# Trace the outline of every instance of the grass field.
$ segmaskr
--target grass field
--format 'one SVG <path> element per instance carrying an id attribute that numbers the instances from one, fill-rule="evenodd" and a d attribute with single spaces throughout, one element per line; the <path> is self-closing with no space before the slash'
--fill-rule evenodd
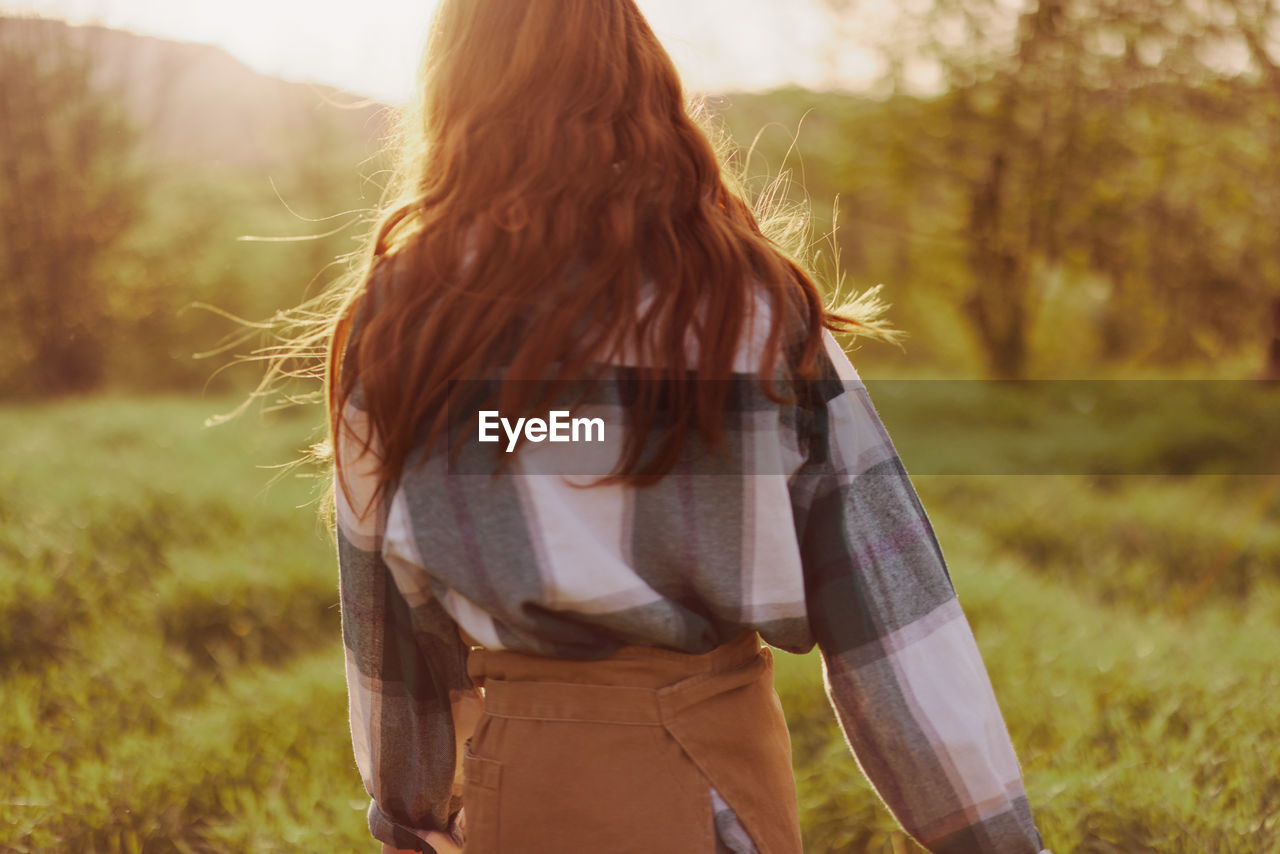
<path id="1" fill-rule="evenodd" d="M 75 852 L 376 851 L 363 825 L 366 799 L 350 758 L 334 563 L 329 537 L 315 515 L 318 481 L 258 468 L 288 460 L 313 437 L 313 423 L 300 416 L 246 417 L 214 430 L 199 427 L 225 400 L 104 398 L 0 411 L 0 850 Z M 917 477 L 978 639 L 1025 771 L 1035 816 L 1055 852 L 1280 852 L 1280 592 L 1280 503 L 1277 477 Z M 792 729 L 807 852 L 900 852 L 912 850 L 866 785 L 840 735 L 823 694 L 819 659 L 778 654 L 777 683 Z"/>

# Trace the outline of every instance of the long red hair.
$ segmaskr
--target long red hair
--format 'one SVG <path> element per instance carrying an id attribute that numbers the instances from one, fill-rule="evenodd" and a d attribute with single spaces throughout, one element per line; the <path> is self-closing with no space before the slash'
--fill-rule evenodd
<path id="1" fill-rule="evenodd" d="M 669 471 L 690 431 L 696 430 L 713 446 L 720 442 L 726 383 L 693 381 L 726 379 L 759 287 L 766 292 L 773 310 L 760 374 L 767 386 L 782 347 L 795 347 L 801 372 L 815 365 L 824 328 L 878 333 L 880 324 L 827 310 L 812 278 L 791 256 L 763 234 L 747 202 L 727 183 L 715 147 L 690 115 L 674 65 L 632 0 L 442 0 L 429 35 L 416 105 L 402 145 L 398 197 L 376 227 L 358 286 L 335 320 L 329 351 L 327 382 L 331 432 L 338 437 L 345 405 L 358 390 L 378 444 L 379 491 L 393 485 L 415 445 L 445 430 L 449 381 L 485 377 L 504 365 L 541 381 L 544 397 L 622 347 L 654 355 L 653 372 L 677 429 L 666 429 L 656 453 L 641 463 L 640 449 L 655 420 L 656 394 L 640 394 L 627 449 L 616 477 L 642 484 Z M 505 410 L 535 408 L 528 384 L 510 384 Z M 638 316 L 644 283 L 652 282 L 652 299 Z M 696 360 L 687 355 L 688 338 L 697 340 Z"/>

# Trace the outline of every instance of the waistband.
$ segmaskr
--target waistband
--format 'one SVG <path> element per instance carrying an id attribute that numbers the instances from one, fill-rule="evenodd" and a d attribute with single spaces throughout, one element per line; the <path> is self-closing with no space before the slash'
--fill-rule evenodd
<path id="1" fill-rule="evenodd" d="M 496 717 L 648 725 L 660 725 L 689 706 L 719 693 L 748 684 L 761 676 L 768 664 L 757 632 L 749 630 L 707 653 L 693 654 L 642 646 L 624 646 L 606 659 L 587 661 L 560 659 L 508 650 L 472 649 L 468 658 L 468 674 L 485 689 L 484 713 Z"/>

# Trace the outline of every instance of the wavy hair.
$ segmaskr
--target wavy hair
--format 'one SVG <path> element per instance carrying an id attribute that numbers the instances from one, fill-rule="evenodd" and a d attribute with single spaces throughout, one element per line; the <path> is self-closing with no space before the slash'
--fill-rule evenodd
<path id="1" fill-rule="evenodd" d="M 379 493 L 392 488 L 415 445 L 445 431 L 449 381 L 492 376 L 495 369 L 544 382 L 504 384 L 502 409 L 531 410 L 623 347 L 653 358 L 634 410 L 622 462 L 609 480 L 648 483 L 670 471 L 692 430 L 714 447 L 721 443 L 726 383 L 703 381 L 728 378 L 759 287 L 772 307 L 760 375 L 771 397 L 773 368 L 783 349 L 796 354 L 800 372 L 813 370 L 821 345 L 821 329 L 893 338 L 873 291 L 838 310 L 825 308 L 819 289 L 798 258 L 766 233 L 686 101 L 675 66 L 632 0 L 442 0 L 428 36 L 416 104 L 405 122 L 397 177 L 348 294 L 329 320 L 326 397 L 335 453 L 347 403 L 358 393 L 376 440 Z M 649 431 L 658 429 L 659 396 L 668 418 L 655 453 L 641 459 Z M 695 357 L 685 347 L 696 339 Z"/>

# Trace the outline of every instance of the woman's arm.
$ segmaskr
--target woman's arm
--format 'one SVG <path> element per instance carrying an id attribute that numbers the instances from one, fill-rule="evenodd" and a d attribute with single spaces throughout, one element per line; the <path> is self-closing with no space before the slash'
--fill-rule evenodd
<path id="1" fill-rule="evenodd" d="M 479 699 L 465 672 L 467 650 L 452 619 L 434 598 L 422 597 L 419 584 L 407 598 L 381 551 L 386 515 L 371 501 L 375 482 L 376 448 L 360 456 L 368 419 L 356 407 L 349 407 L 339 438 L 343 477 L 335 482 L 342 632 L 344 641 L 351 735 L 356 763 L 370 800 L 368 819 L 371 835 L 390 849 L 446 854 L 452 841 L 453 824 L 460 810 L 460 792 L 455 779 L 458 747 L 466 722 L 454 719 L 470 717 Z"/>
<path id="2" fill-rule="evenodd" d="M 973 634 L 958 601 L 936 537 L 910 481 L 852 365 L 829 333 L 824 333 L 831 374 L 815 385 L 817 402 L 806 412 L 809 462 L 792 478 L 791 489 L 804 568 L 809 622 L 823 658 L 825 687 L 853 754 L 873 786 L 904 828 L 931 851 L 971 854 L 1036 854 L 1044 847 L 1025 797 L 1020 769 Z"/>

